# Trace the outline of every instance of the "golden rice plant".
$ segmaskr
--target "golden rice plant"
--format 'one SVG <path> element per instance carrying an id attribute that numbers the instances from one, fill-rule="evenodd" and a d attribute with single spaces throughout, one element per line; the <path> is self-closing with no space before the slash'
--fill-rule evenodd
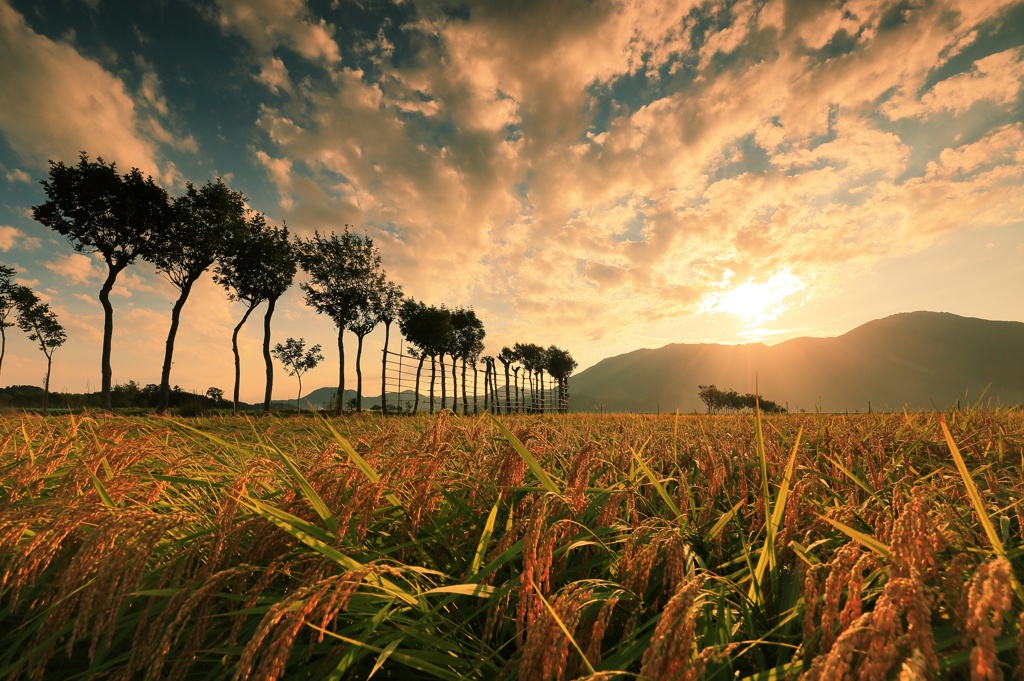
<path id="1" fill-rule="evenodd" d="M 178 419 L 0 415 L 0 674 L 11 678 L 210 679 L 533 679 L 1010 678 L 1024 674 L 1022 619 L 1024 413 L 977 408 L 952 414 L 666 416 L 588 415 L 321 419 L 300 417 Z"/>

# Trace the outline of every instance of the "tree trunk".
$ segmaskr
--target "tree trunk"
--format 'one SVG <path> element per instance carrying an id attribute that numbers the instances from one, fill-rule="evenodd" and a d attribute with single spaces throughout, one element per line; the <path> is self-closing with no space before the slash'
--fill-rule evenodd
<path id="1" fill-rule="evenodd" d="M 418 406 L 420 398 L 420 392 L 421 374 L 426 355 L 425 353 L 421 353 L 417 369 L 415 386 L 414 405 L 413 413 L 418 414 Z"/>
<path id="2" fill-rule="evenodd" d="M 299 374 L 297 375 L 298 383 L 298 390 L 297 401 L 296 405 L 297 405 L 296 413 L 299 414 L 301 413 L 301 408 L 300 406 L 301 402 L 302 384 L 301 379 L 301 375 Z"/>
<path id="3" fill-rule="evenodd" d="M 357 382 L 356 397 L 356 412 L 361 414 L 362 385 L 361 358 L 364 336 L 357 334 L 357 344 L 356 367 Z"/>
<path id="4" fill-rule="evenodd" d="M 111 392 L 112 382 L 111 351 L 113 327 L 113 310 L 109 300 L 109 296 L 118 274 L 124 269 L 125 265 L 113 265 L 108 262 L 108 274 L 102 286 L 98 296 L 104 312 L 104 323 L 101 362 L 101 401 L 102 407 L 108 410 L 112 408 L 112 399 Z"/>
<path id="5" fill-rule="evenodd" d="M 235 376 L 233 396 L 233 414 L 237 416 L 238 410 L 240 387 L 240 358 L 237 339 L 240 330 L 252 312 L 256 304 L 248 306 L 240 322 L 234 328 L 232 336 L 232 347 L 234 356 L 235 368 Z"/>
<path id="6" fill-rule="evenodd" d="M 476 362 L 474 359 L 473 366 L 473 382 L 474 392 L 473 399 L 474 415 L 478 414 L 478 372 Z"/>
<path id="7" fill-rule="evenodd" d="M 180 320 L 180 313 L 190 293 L 194 280 L 188 282 L 181 288 L 179 297 L 172 308 L 171 323 L 165 346 L 165 356 L 161 376 L 160 393 L 157 413 L 164 414 L 169 406 L 170 386 L 169 382 L 172 363 L 174 344 Z"/>
<path id="8" fill-rule="evenodd" d="M 485 412 L 489 411 L 490 401 L 489 397 L 490 387 L 490 364 L 485 358 L 485 386 L 484 403 L 483 407 Z"/>
<path id="9" fill-rule="evenodd" d="M 519 403 L 520 399 L 519 394 L 518 369 L 513 368 L 514 400 L 514 407 L 513 411 L 518 413 L 519 409 Z"/>
<path id="10" fill-rule="evenodd" d="M 271 325 L 271 319 L 276 306 L 276 297 L 268 298 L 268 307 L 264 317 L 264 328 L 263 351 L 266 367 L 266 384 L 263 411 L 270 414 L 273 386 L 273 367 L 270 349 Z"/>
<path id="11" fill-rule="evenodd" d="M 344 409 L 345 364 L 344 348 L 343 339 L 344 327 L 338 326 L 338 333 L 339 367 L 339 382 L 336 396 L 335 415 L 339 415 L 343 413 Z"/>
<path id="12" fill-rule="evenodd" d="M 453 396 L 452 409 L 453 413 L 457 413 L 458 405 L 458 388 L 457 383 L 458 379 L 457 368 L 457 359 L 453 354 L 452 359 L 452 398 Z"/>
<path id="13" fill-rule="evenodd" d="M 493 387 L 495 398 L 496 403 L 498 407 L 498 413 L 500 413 L 500 400 L 497 369 L 493 359 L 492 360 L 492 377 Z"/>
<path id="14" fill-rule="evenodd" d="M 44 349 L 44 354 L 46 354 L 47 360 L 47 367 L 44 384 L 44 391 L 43 410 L 44 414 L 48 413 L 48 403 L 50 379 L 52 363 L 52 349 L 49 353 L 45 353 L 45 346 Z"/>
<path id="15" fill-rule="evenodd" d="M 545 404 L 545 389 L 544 376 L 543 371 L 538 372 L 538 379 L 540 399 L 540 412 L 544 414 Z"/>
<path id="16" fill-rule="evenodd" d="M 2 371 L 2 364 L 5 353 L 6 342 L 6 338 L 4 322 L 0 319 L 0 371 Z"/>
<path id="17" fill-rule="evenodd" d="M 431 369 L 430 392 L 430 406 L 429 413 L 433 415 L 435 407 L 435 389 L 436 367 L 436 357 L 431 354 Z"/>
<path id="18" fill-rule="evenodd" d="M 468 400 L 466 392 L 466 374 L 467 372 L 466 359 L 464 356 L 462 364 L 462 386 L 463 408 L 463 413 L 464 415 L 468 414 Z"/>
<path id="19" fill-rule="evenodd" d="M 441 383 L 441 400 L 440 411 L 443 411 L 446 407 L 446 377 L 445 366 L 443 361 L 444 353 L 439 353 L 439 364 Z"/>
<path id="20" fill-rule="evenodd" d="M 511 394 L 509 380 L 510 380 L 509 367 L 508 363 L 503 363 L 505 378 L 505 397 L 506 395 L 505 413 L 507 414 L 511 413 Z"/>
<path id="21" fill-rule="evenodd" d="M 391 321 L 385 321 L 385 334 L 382 364 L 381 389 L 380 399 L 381 401 L 381 411 L 382 415 L 387 415 L 386 382 L 387 361 L 389 341 L 390 325 Z"/>

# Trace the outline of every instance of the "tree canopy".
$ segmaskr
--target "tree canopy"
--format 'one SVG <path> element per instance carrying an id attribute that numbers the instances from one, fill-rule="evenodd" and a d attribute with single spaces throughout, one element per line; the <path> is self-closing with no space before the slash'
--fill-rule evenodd
<path id="1" fill-rule="evenodd" d="M 191 183 L 187 184 L 186 193 L 173 201 L 170 219 L 163 229 L 154 232 L 146 258 L 154 264 L 159 272 L 179 290 L 179 296 L 173 306 L 161 375 L 159 412 L 166 411 L 170 395 L 170 377 L 175 339 L 180 320 L 181 311 L 195 283 L 225 252 L 234 235 L 241 233 L 245 226 L 245 198 L 240 192 L 232 191 L 219 179 L 198 189 Z"/>
<path id="2" fill-rule="evenodd" d="M 33 219 L 66 237 L 77 252 L 100 254 L 108 268 L 108 274 L 100 290 L 99 299 L 104 311 L 104 326 L 101 365 L 103 406 L 111 408 L 110 396 L 112 373 L 110 359 L 113 328 L 113 310 L 109 300 L 109 295 L 119 273 L 138 258 L 152 254 L 154 235 L 164 230 L 170 217 L 170 208 L 167 192 L 135 168 L 123 175 L 118 174 L 114 163 L 106 164 L 101 157 L 92 162 L 83 151 L 76 166 L 68 166 L 61 162 L 50 162 L 49 179 L 41 181 L 48 200 L 32 209 Z"/>

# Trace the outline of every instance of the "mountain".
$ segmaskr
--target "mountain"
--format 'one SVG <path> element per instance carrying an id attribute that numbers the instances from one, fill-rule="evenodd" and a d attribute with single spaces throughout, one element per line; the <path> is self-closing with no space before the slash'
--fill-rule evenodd
<path id="1" fill-rule="evenodd" d="M 1024 323 L 985 320 L 935 312 L 911 312 L 875 320 L 834 338 L 797 338 L 774 345 L 673 344 L 657 349 L 644 349 L 606 359 L 570 379 L 570 408 L 576 412 L 602 408 L 607 411 L 674 412 L 690 413 L 706 409 L 697 396 L 698 384 L 710 384 L 744 393 L 755 391 L 755 379 L 762 395 L 792 410 L 861 411 L 908 408 L 941 408 L 975 401 L 983 394 L 995 404 L 1024 404 Z"/>
<path id="2" fill-rule="evenodd" d="M 303 409 L 308 409 L 310 404 L 317 409 L 324 409 L 329 408 L 335 397 L 337 389 L 333 387 L 322 387 L 302 395 L 301 404 Z M 387 393 L 389 412 L 401 401 L 403 408 L 411 410 L 415 395 L 413 390 L 405 390 L 400 393 L 392 392 Z M 380 404 L 380 396 L 370 396 L 364 395 L 362 401 L 363 410 L 369 410 L 376 406 L 379 410 Z M 273 409 L 295 409 L 296 399 L 284 400 L 272 400 Z M 346 405 L 356 397 L 356 390 L 347 389 L 343 392 Z M 421 412 L 429 407 L 429 399 L 421 396 L 420 407 Z"/>

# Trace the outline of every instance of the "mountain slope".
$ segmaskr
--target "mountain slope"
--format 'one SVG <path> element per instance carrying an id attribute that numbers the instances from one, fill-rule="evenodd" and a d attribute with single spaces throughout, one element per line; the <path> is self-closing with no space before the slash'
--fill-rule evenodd
<path id="1" fill-rule="evenodd" d="M 608 411 L 704 411 L 704 406 L 697 396 L 697 384 L 711 384 L 744 392 L 754 392 L 756 379 L 762 395 L 796 410 L 820 408 L 831 411 L 879 409 L 947 407 L 965 399 L 975 401 L 988 386 L 985 398 L 1004 404 L 1024 404 L 1024 323 L 991 321 L 933 312 L 912 312 L 872 321 L 836 338 L 797 338 L 771 347 L 760 344 L 731 346 L 712 344 L 675 344 L 652 350 L 640 350 L 604 360 L 570 379 L 570 407 L 577 411 L 602 407 Z"/>

